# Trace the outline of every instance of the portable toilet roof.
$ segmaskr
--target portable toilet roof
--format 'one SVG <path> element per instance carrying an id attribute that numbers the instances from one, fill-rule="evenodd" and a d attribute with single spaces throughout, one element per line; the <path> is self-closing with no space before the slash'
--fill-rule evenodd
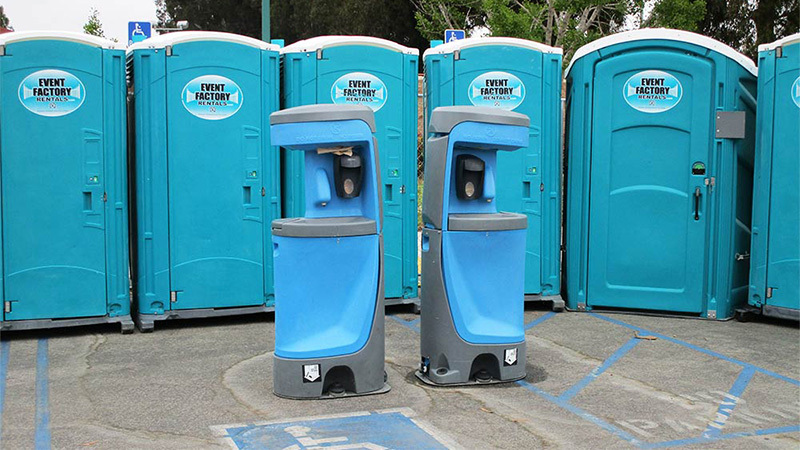
<path id="1" fill-rule="evenodd" d="M 494 45 L 503 45 L 527 48 L 544 53 L 556 54 L 563 55 L 563 50 L 557 47 L 553 47 L 534 41 L 523 39 L 507 37 L 481 37 L 477 38 L 470 38 L 458 40 L 427 49 L 423 54 L 423 58 L 436 54 L 448 54 L 468 48 L 477 46 Z"/>
<path id="2" fill-rule="evenodd" d="M 127 48 L 129 52 L 140 49 L 157 49 L 182 43 L 197 41 L 220 41 L 236 43 L 266 50 L 271 50 L 278 51 L 280 46 L 249 37 L 230 33 L 210 31 L 179 31 L 156 36 L 134 44 Z"/>
<path id="3" fill-rule="evenodd" d="M 404 46 L 395 42 L 379 38 L 364 36 L 331 35 L 329 36 L 320 36 L 299 41 L 285 47 L 280 50 L 281 54 L 291 53 L 314 52 L 327 48 L 345 45 L 362 45 L 373 46 L 395 51 L 406 54 L 415 55 L 419 55 L 419 49 Z"/>
<path id="4" fill-rule="evenodd" d="M 568 75 L 574 63 L 581 58 L 595 51 L 602 52 L 605 48 L 620 44 L 643 40 L 663 40 L 683 42 L 703 47 L 721 54 L 735 61 L 752 74 L 757 77 L 757 67 L 751 59 L 723 43 L 706 36 L 686 31 L 662 28 L 645 28 L 616 34 L 601 38 L 579 48 L 574 55 L 564 75 Z"/>
<path id="5" fill-rule="evenodd" d="M 0 46 L 4 46 L 16 42 L 34 40 L 60 40 L 84 44 L 106 49 L 125 49 L 123 45 L 104 38 L 83 33 L 68 32 L 60 31 L 34 31 L 18 32 L 13 32 L 0 34 Z"/>
<path id="6" fill-rule="evenodd" d="M 762 44 L 758 46 L 758 51 L 761 52 L 772 50 L 781 47 L 799 42 L 800 42 L 800 33 L 795 33 L 795 34 L 787 36 L 771 43 Z"/>

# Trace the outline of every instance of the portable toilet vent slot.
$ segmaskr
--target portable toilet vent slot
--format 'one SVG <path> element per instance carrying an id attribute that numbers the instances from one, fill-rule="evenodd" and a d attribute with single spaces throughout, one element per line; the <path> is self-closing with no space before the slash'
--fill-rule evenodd
<path id="1" fill-rule="evenodd" d="M 134 298 L 138 306 L 138 325 L 144 331 L 153 330 L 154 322 L 161 320 L 255 313 L 270 310 L 274 302 L 271 237 L 265 224 L 280 216 L 279 157 L 269 146 L 269 114 L 279 109 L 278 47 L 252 38 L 226 33 L 188 31 L 171 33 L 142 41 L 129 48 L 128 64 L 133 86 L 132 110 L 135 165 L 135 210 L 132 220 L 136 245 Z"/>
<path id="2" fill-rule="evenodd" d="M 498 151 L 514 151 L 529 145 L 529 119 L 523 114 L 482 107 L 457 106 L 437 108 L 433 111 L 429 128 L 431 135 L 426 141 L 425 192 L 423 207 L 421 319 L 421 364 L 416 376 L 429 385 L 450 385 L 505 382 L 524 378 L 526 371 L 526 349 L 524 331 L 524 273 L 527 218 L 521 214 L 498 212 L 495 201 Z"/>
<path id="3" fill-rule="evenodd" d="M 4 301 L 0 319 L 0 330 L 46 328 L 105 323 L 120 323 L 124 332 L 132 331 L 129 294 L 128 235 L 125 86 L 125 53 L 112 42 L 83 34 L 59 32 L 14 32 L 0 35 L 0 85 L 2 89 L 0 132 L 0 178 L 2 185 L 0 256 L 0 297 Z"/>
<path id="4" fill-rule="evenodd" d="M 525 300 L 534 301 L 542 300 L 553 301 L 553 310 L 563 310 L 564 304 L 560 297 L 561 281 L 561 128 L 562 50 L 529 40 L 500 37 L 463 39 L 436 46 L 425 51 L 425 137 L 431 136 L 427 121 L 434 109 L 441 106 L 472 105 L 517 112 L 530 117 L 529 145 L 518 151 L 497 153 L 496 201 L 499 210 L 525 214 L 528 219 L 525 260 Z"/>
<path id="5" fill-rule="evenodd" d="M 416 300 L 418 294 L 417 211 L 417 160 L 418 50 L 383 39 L 363 36 L 322 36 L 295 42 L 281 50 L 283 77 L 282 99 L 284 108 L 315 104 L 365 105 L 375 112 L 376 137 L 380 152 L 381 185 L 384 216 L 385 296 L 387 305 L 406 303 Z M 299 217 L 305 213 L 306 204 L 305 197 L 314 194 L 307 189 L 303 152 L 283 151 L 282 169 L 283 217 Z"/>
<path id="6" fill-rule="evenodd" d="M 800 321 L 800 234 L 797 227 L 800 222 L 800 134 L 800 46 L 800 34 L 796 34 L 759 48 L 759 59 L 757 132 L 753 214 L 753 234 L 751 247 L 749 305 L 765 315 Z"/>
<path id="7" fill-rule="evenodd" d="M 735 257 L 749 253 L 755 132 L 756 67 L 749 59 L 721 43 L 693 33 L 662 29 L 643 29 L 602 38 L 578 49 L 567 71 L 567 140 L 565 282 L 568 308 L 583 310 L 602 308 L 652 310 L 723 320 L 732 316 L 737 306 L 744 302 L 749 270 L 747 261 Z"/>
<path id="8" fill-rule="evenodd" d="M 305 179 L 305 213 L 303 217 L 277 219 L 272 222 L 276 301 L 275 315 L 274 394 L 289 398 L 326 398 L 384 393 L 388 391 L 384 369 L 384 308 L 381 197 L 373 110 L 365 106 L 349 105 L 308 105 L 277 112 L 271 115 L 272 143 L 303 156 Z"/>

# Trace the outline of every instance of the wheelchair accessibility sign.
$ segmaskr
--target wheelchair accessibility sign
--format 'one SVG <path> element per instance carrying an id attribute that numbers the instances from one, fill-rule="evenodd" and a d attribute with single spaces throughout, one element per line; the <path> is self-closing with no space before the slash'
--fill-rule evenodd
<path id="1" fill-rule="evenodd" d="M 292 419 L 246 425 L 226 425 L 211 428 L 230 447 L 236 449 L 281 449 L 285 450 L 326 449 L 336 450 L 353 449 L 378 450 L 389 449 L 445 449 L 454 447 L 453 441 L 443 436 L 435 429 L 414 419 L 414 411 L 408 408 L 372 412 L 368 411 L 327 416 Z"/>

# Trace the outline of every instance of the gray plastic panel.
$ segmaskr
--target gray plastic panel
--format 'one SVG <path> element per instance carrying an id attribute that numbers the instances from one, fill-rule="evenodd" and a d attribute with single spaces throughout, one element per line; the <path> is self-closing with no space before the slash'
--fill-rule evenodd
<path id="1" fill-rule="evenodd" d="M 272 222 L 272 234 L 277 236 L 294 237 L 338 237 L 372 235 L 377 234 L 377 224 L 374 220 L 359 216 L 346 217 L 310 218 L 293 218 L 277 219 Z"/>
<path id="2" fill-rule="evenodd" d="M 527 229 L 527 216 L 521 214 L 502 212 L 494 214 L 450 214 L 448 217 L 448 231 L 498 231 Z"/>
<path id="3" fill-rule="evenodd" d="M 432 113 L 430 120 L 429 132 L 434 133 L 445 134 L 449 133 L 457 125 L 463 122 L 474 122 L 504 125 L 511 125 L 529 127 L 530 123 L 530 119 L 526 115 L 509 111 L 494 108 L 471 106 L 446 106 L 435 108 Z"/>
<path id="4" fill-rule="evenodd" d="M 320 105 L 308 105 L 291 108 L 275 112 L 270 115 L 270 125 L 292 123 L 355 120 L 361 120 L 368 124 L 372 132 L 376 131 L 374 116 L 374 112 L 368 106 L 358 105 L 318 104 Z"/>
<path id="5" fill-rule="evenodd" d="M 422 197 L 423 206 L 422 213 L 423 225 L 430 225 L 434 228 L 439 229 L 443 229 L 443 220 L 442 216 L 443 212 L 444 184 L 444 175 L 446 168 L 446 163 L 448 143 L 448 137 L 443 136 L 441 137 L 432 137 L 427 140 L 425 148 L 424 193 Z"/>
<path id="6" fill-rule="evenodd" d="M 715 137 L 719 139 L 745 139 L 746 115 L 745 111 L 719 111 L 716 113 L 715 132 L 716 130 Z"/>

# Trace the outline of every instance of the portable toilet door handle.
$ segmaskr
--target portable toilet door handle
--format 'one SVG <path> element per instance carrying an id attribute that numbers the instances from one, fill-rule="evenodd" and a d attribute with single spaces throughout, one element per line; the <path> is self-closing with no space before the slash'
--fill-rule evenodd
<path id="1" fill-rule="evenodd" d="M 695 221 L 699 221 L 700 217 L 700 206 L 702 194 L 701 193 L 701 188 L 697 187 L 694 194 L 694 219 Z"/>

